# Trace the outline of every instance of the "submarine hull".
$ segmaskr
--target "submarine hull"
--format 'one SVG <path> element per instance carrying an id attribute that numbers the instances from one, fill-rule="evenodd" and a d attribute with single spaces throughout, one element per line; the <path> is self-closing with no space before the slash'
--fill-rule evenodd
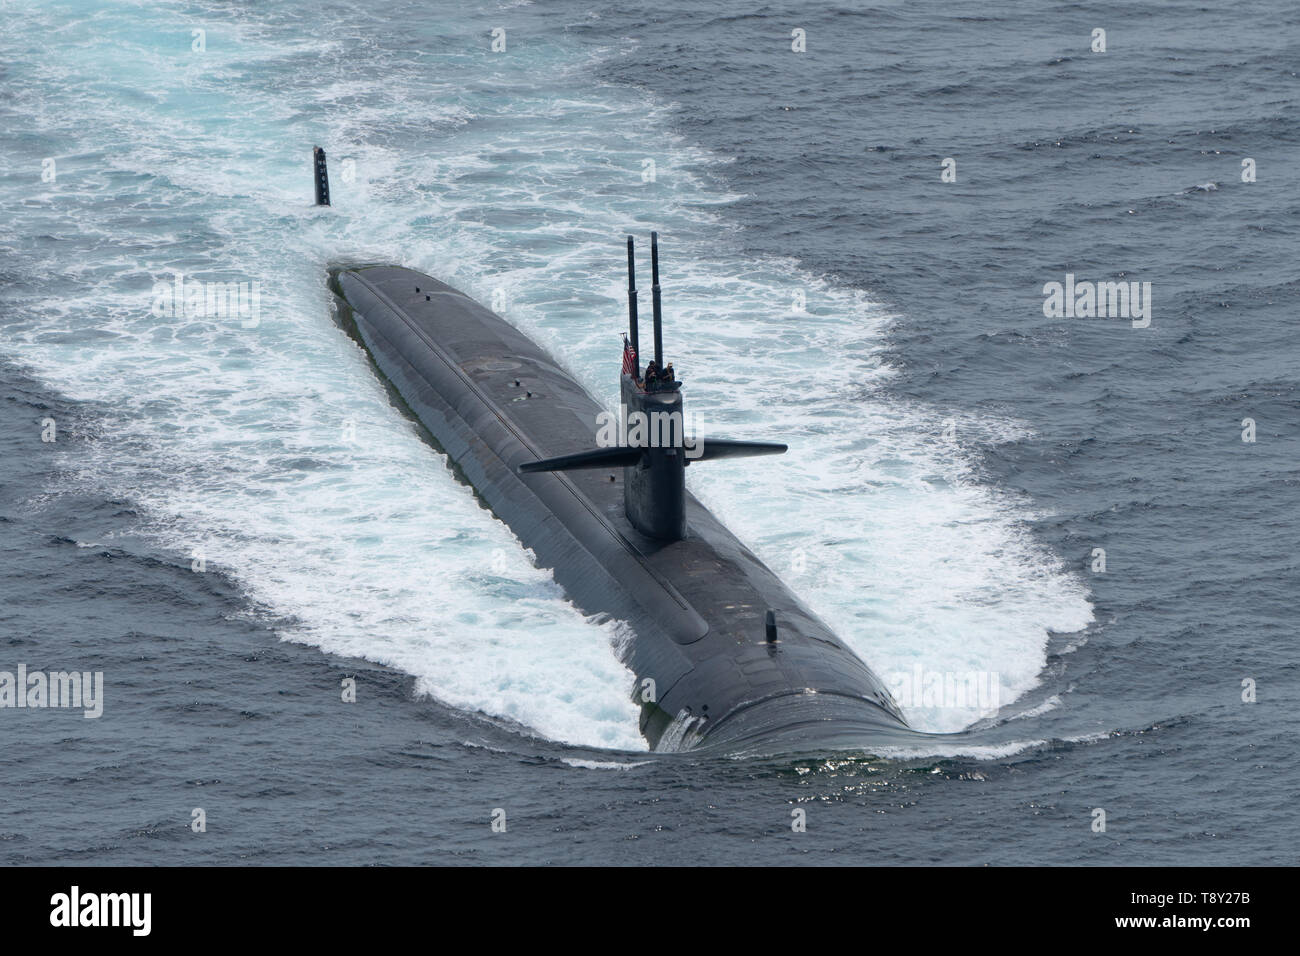
<path id="1" fill-rule="evenodd" d="M 331 281 L 345 327 L 365 346 L 376 366 L 496 515 L 505 521 L 583 612 L 626 620 L 633 633 L 618 651 L 637 678 L 633 697 L 641 706 L 641 731 L 656 751 L 718 746 L 734 751 L 864 748 L 906 743 L 922 736 L 909 728 L 881 680 L 752 553 L 688 492 L 682 491 L 686 533 L 680 540 L 651 537 L 638 531 L 626 515 L 623 484 L 635 467 L 519 473 L 520 464 L 591 449 L 603 408 L 538 346 L 507 322 L 463 293 L 422 273 L 396 266 L 333 270 Z M 769 609 L 778 621 L 774 642 L 764 627 Z"/>

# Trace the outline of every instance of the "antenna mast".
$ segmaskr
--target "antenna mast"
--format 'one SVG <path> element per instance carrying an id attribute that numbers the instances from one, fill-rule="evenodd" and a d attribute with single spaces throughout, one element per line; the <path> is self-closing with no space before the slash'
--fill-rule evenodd
<path id="1" fill-rule="evenodd" d="M 634 246 L 633 238 L 630 234 L 627 239 L 628 291 L 629 326 L 632 349 L 635 354 L 633 373 L 633 380 L 640 378 L 640 360 L 638 318 L 637 293 L 635 286 Z"/>
<path id="2" fill-rule="evenodd" d="M 663 363 L 661 309 L 661 295 L 659 282 L 658 259 L 657 232 L 651 232 L 652 269 L 652 293 L 654 350 L 656 367 L 662 372 L 664 367 Z"/>

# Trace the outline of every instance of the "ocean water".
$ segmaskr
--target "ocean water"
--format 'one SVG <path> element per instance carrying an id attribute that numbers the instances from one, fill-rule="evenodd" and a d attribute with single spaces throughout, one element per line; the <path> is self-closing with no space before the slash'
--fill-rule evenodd
<path id="1" fill-rule="evenodd" d="M 0 549 L 0 670 L 104 672 L 103 711 L 0 709 L 0 851 L 6 863 L 1296 863 L 1296 632 L 1285 604 L 1297 586 L 1297 303 L 1300 13 L 1280 1 L 1213 10 L 1194 4 L 923 4 L 604 7 L 587 3 L 440 4 L 13 3 L 0 36 L 0 323 Z M 551 350 L 611 407 L 625 307 L 622 238 L 656 229 L 662 239 L 667 344 L 703 431 L 789 441 L 780 459 L 692 468 L 691 487 L 884 677 L 905 692 L 919 675 L 978 675 L 996 686 L 994 705 L 902 695 L 913 725 L 945 735 L 916 750 L 748 758 L 647 752 L 616 650 L 627 625 L 586 619 L 391 403 L 364 356 L 331 320 L 325 269 L 340 262 L 396 262 L 429 272 L 491 305 Z M 1078 280 L 1151 282 L 1151 323 L 1044 315 L 1044 283 Z M 154 286 L 187 281 L 257 284 L 257 307 L 239 315 L 167 314 Z M 333 208 L 311 207 L 311 146 L 329 151 Z"/>

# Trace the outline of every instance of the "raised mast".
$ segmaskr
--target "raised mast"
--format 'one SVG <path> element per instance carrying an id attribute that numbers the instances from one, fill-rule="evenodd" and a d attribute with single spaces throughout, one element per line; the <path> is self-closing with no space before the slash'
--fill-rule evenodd
<path id="1" fill-rule="evenodd" d="M 627 239 L 628 291 L 629 326 L 631 344 L 635 357 L 632 374 L 633 380 L 640 379 L 640 362 L 637 293 L 635 286 L 634 244 L 633 237 L 629 235 Z"/>
<path id="2" fill-rule="evenodd" d="M 652 269 L 652 294 L 654 351 L 656 367 L 661 374 L 664 368 L 662 342 L 661 292 L 660 293 L 658 262 L 657 232 L 651 232 Z"/>

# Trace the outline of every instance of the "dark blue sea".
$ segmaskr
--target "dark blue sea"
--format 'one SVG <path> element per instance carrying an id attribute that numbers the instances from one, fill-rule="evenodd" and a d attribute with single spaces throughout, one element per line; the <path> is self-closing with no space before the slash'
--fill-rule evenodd
<path id="1" fill-rule="evenodd" d="M 7 864 L 1085 864 L 1295 864 L 1300 843 L 1296 600 L 1300 533 L 1300 190 L 1300 9 L 1288 2 L 743 4 L 540 2 L 10 2 L 0 37 L 0 705 L 16 698 L 17 672 L 101 674 L 97 707 L 0 706 L 0 858 Z M 638 732 L 632 677 L 616 653 L 630 625 L 585 617 L 393 402 L 363 353 L 331 317 L 329 265 L 398 262 L 451 282 L 521 327 L 612 408 L 624 321 L 623 237 L 658 230 L 663 248 L 665 340 L 695 410 L 719 432 L 789 442 L 786 456 L 692 469 L 689 486 L 892 686 L 912 725 L 937 735 L 914 748 L 756 756 L 650 751 Z M 1110 288 L 1103 307 L 1052 310 L 1051 285 Z M 319 144 L 330 156 L 332 207 L 313 207 L 310 153 Z M 974 676 L 995 691 L 989 701 L 917 692 Z M 175 285 L 205 290 L 196 309 L 168 307 Z M 239 309 L 208 305 L 211 290 L 238 291 Z"/>

